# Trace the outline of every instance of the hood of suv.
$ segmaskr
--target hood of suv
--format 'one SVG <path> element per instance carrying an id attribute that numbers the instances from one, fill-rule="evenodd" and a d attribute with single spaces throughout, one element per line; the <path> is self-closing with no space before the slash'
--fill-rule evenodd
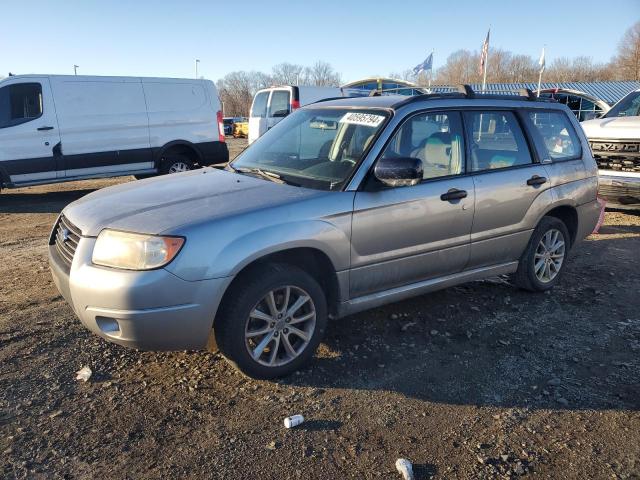
<path id="1" fill-rule="evenodd" d="M 141 233 L 158 234 L 183 225 L 221 218 L 302 200 L 309 197 L 321 195 L 325 192 L 279 184 L 247 175 L 242 175 L 210 168 L 183 173 L 166 175 L 145 180 L 131 182 L 102 189 L 87 195 L 66 207 L 62 213 L 79 228 L 84 236 L 96 236 L 104 227 Z"/>
<path id="2" fill-rule="evenodd" d="M 581 125 L 588 139 L 640 139 L 640 116 L 633 116 L 629 117 L 616 117 L 595 119 L 582 122 Z"/>

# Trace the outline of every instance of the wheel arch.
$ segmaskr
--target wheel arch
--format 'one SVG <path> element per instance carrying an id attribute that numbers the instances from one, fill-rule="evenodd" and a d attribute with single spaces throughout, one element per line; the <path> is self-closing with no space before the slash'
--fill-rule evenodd
<path id="1" fill-rule="evenodd" d="M 578 213 L 576 207 L 570 204 L 564 204 L 562 205 L 556 206 L 545 212 L 544 216 L 554 217 L 562 221 L 569 231 L 571 245 L 575 245 L 578 229 Z"/>
<path id="2" fill-rule="evenodd" d="M 328 255 L 318 248 L 304 246 L 289 248 L 268 253 L 252 260 L 241 268 L 235 275 L 233 279 L 227 286 L 221 298 L 220 305 L 216 311 L 220 312 L 226 299 L 233 294 L 234 289 L 239 287 L 246 276 L 250 275 L 269 263 L 274 263 L 295 266 L 310 274 L 320 285 L 326 295 L 328 311 L 331 316 L 337 314 L 338 306 L 340 299 L 340 285 L 334 265 Z M 214 317 L 214 329 L 216 322 Z"/>
<path id="3" fill-rule="evenodd" d="M 160 166 L 160 162 L 168 153 L 172 152 L 184 154 L 194 163 L 200 163 L 203 158 L 202 154 L 196 145 L 186 140 L 174 140 L 163 145 L 157 152 L 154 159 L 159 168 Z"/>

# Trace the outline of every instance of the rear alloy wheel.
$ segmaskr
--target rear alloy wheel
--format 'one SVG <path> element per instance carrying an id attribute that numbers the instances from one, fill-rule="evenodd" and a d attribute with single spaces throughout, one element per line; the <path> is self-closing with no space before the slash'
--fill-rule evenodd
<path id="1" fill-rule="evenodd" d="M 165 174 L 185 172 L 193 169 L 193 163 L 190 159 L 185 156 L 176 154 L 173 154 L 166 157 L 162 160 L 161 174 Z"/>
<path id="2" fill-rule="evenodd" d="M 558 281 L 570 247 L 570 237 L 566 225 L 556 217 L 544 217 L 533 232 L 528 245 L 520 260 L 518 269 L 514 276 L 515 283 L 521 288 L 532 291 L 544 291 L 553 287 Z"/>
<path id="3" fill-rule="evenodd" d="M 311 359 L 323 336 L 327 320 L 326 297 L 318 282 L 309 274 L 295 266 L 280 264 L 269 264 L 247 273 L 226 295 L 215 321 L 214 332 L 217 345 L 228 361 L 245 374 L 253 378 L 265 379 L 285 376 L 300 368 Z"/>

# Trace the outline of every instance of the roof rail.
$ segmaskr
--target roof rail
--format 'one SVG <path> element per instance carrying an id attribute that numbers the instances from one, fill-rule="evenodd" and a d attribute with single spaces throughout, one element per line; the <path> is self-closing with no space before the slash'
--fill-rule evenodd
<path id="1" fill-rule="evenodd" d="M 310 103 L 311 104 L 315 104 L 323 102 L 331 101 L 336 100 L 340 100 L 350 98 L 363 98 L 361 97 L 351 97 L 338 96 L 334 97 L 329 97 L 320 99 Z"/>
<path id="2" fill-rule="evenodd" d="M 519 96 L 526 97 L 530 101 L 537 101 L 538 99 L 537 95 L 531 90 L 528 88 L 523 88 L 518 91 L 519 95 Z"/>
<path id="3" fill-rule="evenodd" d="M 455 87 L 456 92 L 460 93 L 464 95 L 468 98 L 474 98 L 475 96 L 475 92 L 470 85 L 466 84 L 460 84 Z"/>
<path id="4" fill-rule="evenodd" d="M 476 92 L 469 84 L 460 84 L 455 86 L 438 86 L 434 88 L 438 90 L 433 92 L 434 86 L 430 92 L 425 94 L 412 96 L 396 105 L 396 107 L 419 101 L 449 98 L 458 98 L 477 99 L 486 98 L 506 100 L 514 100 L 525 99 L 529 101 L 544 102 L 554 102 L 553 99 L 538 97 L 536 93 L 526 87 L 518 90 L 490 91 L 486 90 L 481 92 Z"/>

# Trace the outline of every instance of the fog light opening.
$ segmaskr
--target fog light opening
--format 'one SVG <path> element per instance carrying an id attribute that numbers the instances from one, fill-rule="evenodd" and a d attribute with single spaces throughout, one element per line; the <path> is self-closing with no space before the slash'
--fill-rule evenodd
<path id="1" fill-rule="evenodd" d="M 97 316 L 96 318 L 96 322 L 101 331 L 107 335 L 112 336 L 119 336 L 121 332 L 119 324 L 117 320 L 113 318 L 109 317 Z"/>

